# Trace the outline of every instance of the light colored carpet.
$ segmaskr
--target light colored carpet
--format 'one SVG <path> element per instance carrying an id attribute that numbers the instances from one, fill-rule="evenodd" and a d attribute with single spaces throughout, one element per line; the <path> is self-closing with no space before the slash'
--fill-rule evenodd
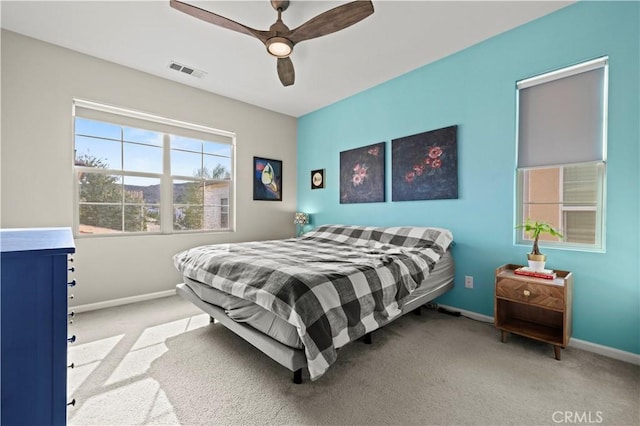
<path id="1" fill-rule="evenodd" d="M 373 334 L 373 345 L 355 342 L 340 350 L 338 360 L 322 378 L 311 383 L 305 375 L 303 385 L 292 384 L 290 372 L 219 324 L 209 324 L 207 316 L 188 303 L 175 296 L 166 298 L 79 314 L 69 330 L 79 338 L 69 351 L 69 362 L 75 362 L 76 368 L 69 371 L 69 393 L 78 403 L 69 409 L 69 423 L 81 425 L 180 424 L 219 424 L 242 425 L 266 424 L 405 425 L 507 425 L 580 424 L 639 425 L 640 421 L 640 367 L 569 347 L 563 351 L 561 362 L 554 360 L 552 346 L 511 335 L 507 344 L 502 344 L 493 325 L 423 309 L 422 316 L 407 315 Z"/>

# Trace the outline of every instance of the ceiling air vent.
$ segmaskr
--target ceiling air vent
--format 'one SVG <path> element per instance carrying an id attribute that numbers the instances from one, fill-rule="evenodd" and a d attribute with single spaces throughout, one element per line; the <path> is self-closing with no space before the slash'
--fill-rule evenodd
<path id="1" fill-rule="evenodd" d="M 169 65 L 170 69 L 177 71 L 199 78 L 203 78 L 207 73 L 204 71 L 200 70 L 180 64 L 172 60 Z"/>

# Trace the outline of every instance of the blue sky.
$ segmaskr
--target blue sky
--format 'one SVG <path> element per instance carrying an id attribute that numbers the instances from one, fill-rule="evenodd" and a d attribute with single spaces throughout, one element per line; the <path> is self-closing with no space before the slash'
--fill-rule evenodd
<path id="1" fill-rule="evenodd" d="M 163 134 L 159 132 L 123 126 L 76 117 L 75 122 L 75 141 L 76 157 L 87 154 L 102 160 L 108 164 L 108 169 L 162 174 L 163 160 Z M 224 166 L 227 170 L 231 171 L 231 160 L 232 146 L 227 144 L 199 140 L 177 135 L 170 135 L 171 149 L 171 167 L 172 175 L 183 176 L 193 176 L 203 166 L 212 171 L 218 164 Z M 125 177 L 125 184 L 140 185 L 155 185 L 159 183 L 158 179 L 153 178 Z"/>

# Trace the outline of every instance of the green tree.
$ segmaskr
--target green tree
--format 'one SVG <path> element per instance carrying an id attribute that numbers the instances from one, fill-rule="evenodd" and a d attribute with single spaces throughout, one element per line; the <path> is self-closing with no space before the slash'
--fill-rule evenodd
<path id="1" fill-rule="evenodd" d="M 83 172 L 79 173 L 80 192 L 80 224 L 128 232 L 141 231 L 146 231 L 147 225 L 144 203 L 144 195 L 139 191 L 128 191 L 124 189 L 120 177 L 100 173 Z M 81 154 L 76 159 L 76 165 L 81 166 L 100 169 L 107 169 L 108 165 L 104 160 L 88 154 Z M 138 204 L 122 206 L 123 201 L 127 203 Z"/>
<path id="2" fill-rule="evenodd" d="M 144 195 L 142 191 L 129 191 L 125 189 L 124 192 L 125 203 L 129 205 L 124 205 L 124 230 L 128 232 L 134 232 L 147 231 L 147 213 L 146 211 Z"/>

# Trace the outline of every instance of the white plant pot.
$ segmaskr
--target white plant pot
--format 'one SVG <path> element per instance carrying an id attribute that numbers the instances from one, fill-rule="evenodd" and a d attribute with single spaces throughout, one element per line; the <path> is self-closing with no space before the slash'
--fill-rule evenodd
<path id="1" fill-rule="evenodd" d="M 530 269 L 537 272 L 543 271 L 545 268 L 546 261 L 538 261 L 528 260 L 528 264 Z"/>

